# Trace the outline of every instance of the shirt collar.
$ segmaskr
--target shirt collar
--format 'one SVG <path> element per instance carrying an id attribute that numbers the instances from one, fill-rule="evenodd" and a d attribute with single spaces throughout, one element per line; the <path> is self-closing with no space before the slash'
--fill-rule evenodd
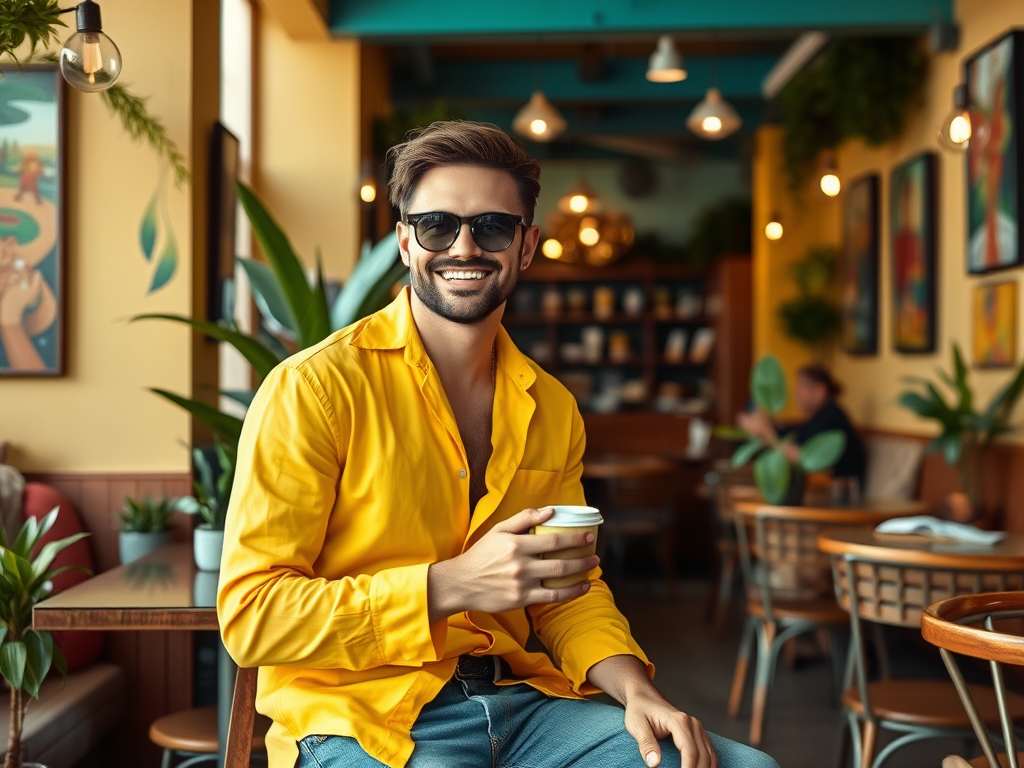
<path id="1" fill-rule="evenodd" d="M 430 363 L 413 318 L 410 302 L 410 287 L 406 286 L 391 304 L 370 316 L 364 325 L 354 334 L 351 343 L 355 347 L 372 350 L 405 350 L 405 361 L 410 365 L 426 372 Z M 519 350 L 503 326 L 499 326 L 497 337 L 497 366 L 499 371 L 507 374 L 521 390 L 525 391 L 536 381 L 537 374 L 530 360 Z"/>

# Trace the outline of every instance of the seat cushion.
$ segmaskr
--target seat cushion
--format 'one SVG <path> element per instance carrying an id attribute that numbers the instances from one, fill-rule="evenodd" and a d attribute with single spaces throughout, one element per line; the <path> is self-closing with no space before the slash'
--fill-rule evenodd
<path id="1" fill-rule="evenodd" d="M 164 748 L 180 751 L 209 754 L 217 752 L 218 736 L 218 720 L 216 707 L 204 707 L 175 712 L 162 717 L 152 723 L 149 730 L 150 739 L 156 744 Z M 265 752 L 265 738 L 271 722 L 267 717 L 257 714 L 254 723 L 252 749 L 254 753 Z"/>
<path id="2" fill-rule="evenodd" d="M 39 700 L 30 701 L 25 720 L 23 735 L 23 761 L 39 762 L 51 768 L 70 768 L 80 760 L 123 720 L 127 688 L 125 674 L 121 668 L 111 664 L 99 663 L 69 675 L 66 684 L 57 676 L 52 676 L 43 683 Z M 0 707 L 0 733 L 7 733 L 10 726 L 8 707 Z M 0 746 L 6 752 L 6 737 Z"/>
<path id="3" fill-rule="evenodd" d="M 971 725 L 955 687 L 950 681 L 919 680 L 888 680 L 868 683 L 868 694 L 874 714 L 879 718 L 901 723 L 940 728 L 970 729 Z M 969 690 L 981 717 L 986 725 L 998 725 L 1000 721 L 994 691 L 991 687 L 979 685 L 968 685 Z M 1024 699 L 1021 695 L 1010 692 L 1007 697 L 1007 703 L 1014 722 L 1024 722 Z M 843 699 L 844 705 L 860 715 L 865 714 L 858 687 L 851 687 L 844 692 Z"/>
<path id="4" fill-rule="evenodd" d="M 68 498 L 55 488 L 42 483 L 30 482 L 25 485 L 22 514 L 24 519 L 43 517 L 56 507 L 60 508 L 54 527 L 40 540 L 39 548 L 50 541 L 58 540 L 85 530 L 78 512 Z M 64 654 L 69 672 L 81 669 L 98 660 L 103 650 L 104 633 L 96 631 L 54 631 L 52 636 Z M 56 590 L 67 589 L 89 578 L 94 570 L 94 562 L 88 538 L 68 547 L 58 554 L 53 564 L 54 568 L 76 566 L 88 569 L 88 573 L 77 571 L 67 571 L 57 576 L 53 581 Z"/>

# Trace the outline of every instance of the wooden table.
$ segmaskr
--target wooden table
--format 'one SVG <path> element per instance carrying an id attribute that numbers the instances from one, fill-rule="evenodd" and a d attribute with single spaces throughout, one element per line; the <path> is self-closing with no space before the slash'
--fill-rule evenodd
<path id="1" fill-rule="evenodd" d="M 837 518 L 837 525 L 841 525 L 840 519 L 843 513 L 849 513 L 853 516 L 877 516 L 878 523 L 891 518 L 926 514 L 929 510 L 927 503 L 919 500 L 868 499 L 854 505 L 806 505 L 802 507 L 786 507 L 787 511 L 797 514 L 803 509 L 826 510 L 835 511 Z M 767 504 L 761 499 L 737 499 L 732 502 L 733 507 L 751 515 Z"/>
<path id="2" fill-rule="evenodd" d="M 676 469 L 677 464 L 669 459 L 658 455 L 630 454 L 604 454 L 593 456 L 584 456 L 584 464 L 583 477 L 594 480 L 612 480 L 622 478 L 633 478 L 659 474 L 670 473 Z"/>
<path id="3" fill-rule="evenodd" d="M 197 571 L 191 543 L 175 543 L 162 548 L 142 559 L 111 569 L 37 604 L 33 611 L 33 627 L 42 630 L 219 630 L 216 609 L 216 592 L 219 573 Z M 221 644 L 218 662 L 218 724 L 220 749 L 219 764 L 223 765 L 228 721 L 236 667 Z"/>

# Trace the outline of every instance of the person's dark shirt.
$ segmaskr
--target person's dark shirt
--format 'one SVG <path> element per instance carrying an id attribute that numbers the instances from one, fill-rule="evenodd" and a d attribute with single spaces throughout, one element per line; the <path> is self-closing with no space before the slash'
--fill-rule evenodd
<path id="1" fill-rule="evenodd" d="M 846 435 L 846 445 L 843 453 L 833 469 L 833 477 L 857 477 L 863 490 L 866 471 L 866 456 L 863 443 L 844 410 L 833 400 L 829 399 L 807 422 L 794 428 L 792 431 L 798 444 L 802 445 L 816 435 L 831 430 L 840 430 Z"/>

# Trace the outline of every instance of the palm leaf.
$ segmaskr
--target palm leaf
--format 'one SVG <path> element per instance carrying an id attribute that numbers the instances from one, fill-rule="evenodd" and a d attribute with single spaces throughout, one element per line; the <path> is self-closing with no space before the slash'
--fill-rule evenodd
<path id="1" fill-rule="evenodd" d="M 223 437 L 236 444 L 241 435 L 242 419 L 224 413 L 213 407 L 200 401 L 184 397 L 159 388 L 150 388 L 150 390 L 186 410 Z"/>
<path id="2" fill-rule="evenodd" d="M 391 290 L 395 284 L 404 278 L 407 280 L 409 275 L 409 269 L 399 260 L 381 279 L 370 293 L 368 293 L 363 303 L 356 312 L 356 319 L 368 316 L 384 308 L 391 300 Z"/>
<path id="3" fill-rule="evenodd" d="M 392 232 L 371 248 L 364 250 L 363 254 L 354 267 L 351 274 L 344 284 L 331 309 L 330 322 L 332 330 L 338 330 L 351 324 L 361 317 L 360 308 L 366 303 L 367 297 L 375 291 L 391 270 L 400 255 L 396 233 Z M 388 290 L 395 283 L 394 279 L 387 286 Z"/>
<path id="4" fill-rule="evenodd" d="M 249 258 L 239 257 L 238 261 L 248 277 L 254 300 L 268 328 L 274 333 L 285 336 L 291 340 L 295 340 L 297 322 L 276 278 L 273 270 L 267 264 Z"/>

